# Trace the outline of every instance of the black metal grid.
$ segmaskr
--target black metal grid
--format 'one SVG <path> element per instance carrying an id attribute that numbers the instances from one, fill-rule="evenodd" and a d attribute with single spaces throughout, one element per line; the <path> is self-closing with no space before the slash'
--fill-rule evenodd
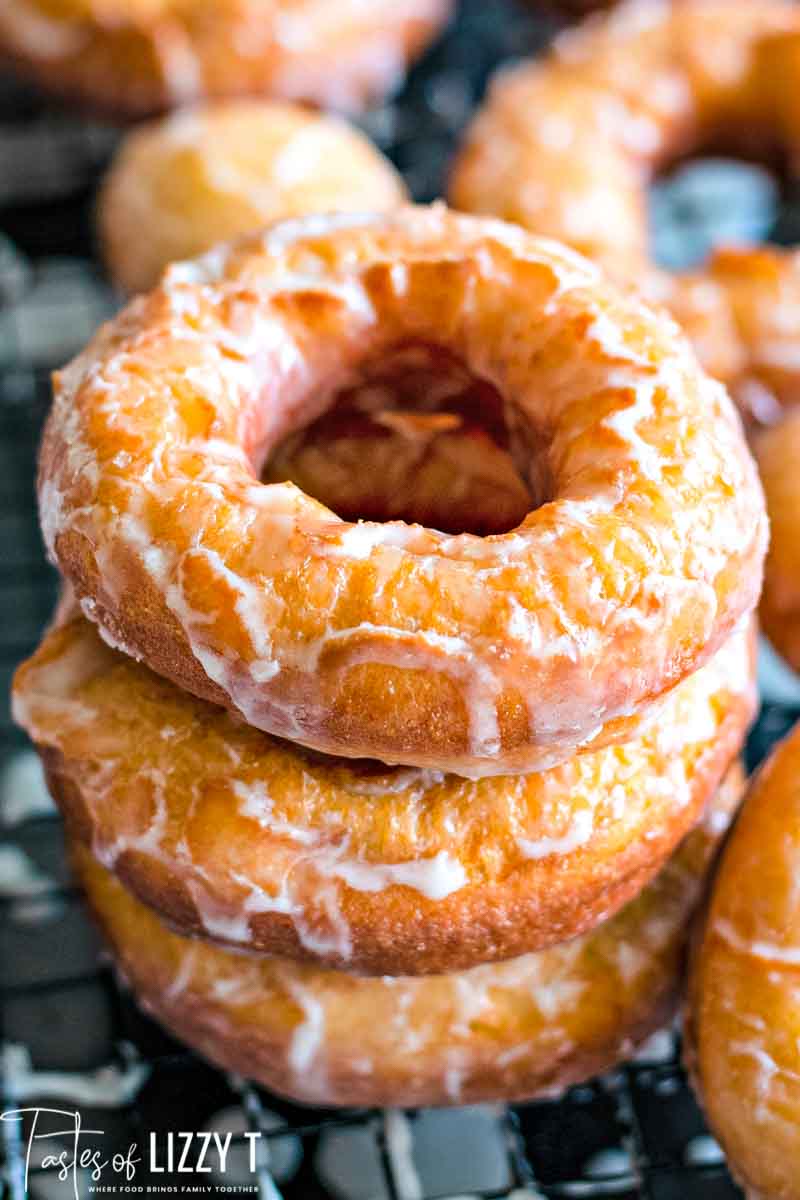
<path id="1" fill-rule="evenodd" d="M 263 1200 L 311 1200 L 349 1195 L 338 1179 L 347 1152 L 357 1164 L 348 1193 L 352 1200 L 442 1200 L 446 1197 L 609 1197 L 613 1200 L 729 1200 L 738 1195 L 687 1086 L 676 1033 L 664 1033 L 635 1061 L 554 1101 L 444 1115 L 300 1109 L 239 1080 L 225 1077 L 163 1033 L 139 1011 L 106 964 L 65 867 L 59 822 L 53 812 L 28 809 L 20 821 L 13 809 L 38 788 L 35 760 L 10 720 L 6 699 L 13 667 L 33 646 L 55 600 L 56 579 L 43 557 L 35 517 L 33 486 L 36 445 L 49 398 L 48 372 L 78 349 L 115 303 L 94 257 L 90 214 L 96 182 L 116 138 L 114 131 L 60 112 L 9 80 L 0 80 L 0 554 L 0 694 L 0 859 L 14 846 L 26 856 L 27 875 L 0 870 L 0 1030 L 6 1055 L 0 1063 L 1 1108 L 18 1107 L 24 1082 L 26 1096 L 90 1090 L 89 1103 L 79 1105 L 86 1126 L 103 1128 L 109 1152 L 147 1142 L 151 1130 L 200 1129 L 219 1110 L 235 1109 L 245 1128 L 264 1132 L 254 1183 Z M 536 50 L 551 30 L 511 0 L 493 4 L 467 0 L 452 28 L 415 71 L 398 99 L 367 115 L 364 126 L 401 168 L 418 200 L 439 194 L 445 161 L 490 72 L 500 62 Z M 25 1130 L 4 1122 L 0 1126 L 0 1181 L 10 1200 L 23 1198 Z M 793 708 L 767 705 L 750 741 L 751 765 L 799 714 Z M 28 1189 L 41 1200 L 72 1194 L 34 1162 Z M 127 1096 L 90 1094 L 115 1069 L 123 1081 L 141 1079 Z M 398 1122 L 416 1157 L 416 1174 L 408 1176 L 397 1140 Z M 18 1048 L 28 1048 L 34 1072 L 76 1072 L 72 1077 L 28 1076 Z M 479 1142 L 484 1160 L 470 1159 L 468 1141 Z M 181 1177 L 166 1175 L 148 1182 L 177 1183 Z M 436 1155 L 422 1153 L 433 1138 Z"/>

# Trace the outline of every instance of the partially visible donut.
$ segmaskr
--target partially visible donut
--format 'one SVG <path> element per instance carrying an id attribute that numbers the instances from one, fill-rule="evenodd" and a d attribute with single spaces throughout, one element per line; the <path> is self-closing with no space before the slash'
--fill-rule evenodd
<path id="1" fill-rule="evenodd" d="M 41 86 L 99 111 L 127 119 L 150 115 L 201 99 L 262 95 L 355 112 L 399 85 L 409 61 L 421 51 L 450 14 L 450 0 L 254 0 L 4 0 L 0 6 L 0 55 Z"/>
<path id="2" fill-rule="evenodd" d="M 74 845 L 75 863 L 92 907 L 112 947 L 119 969 L 145 1008 L 175 1034 L 226 1069 L 236 1071 L 294 1099 L 314 1104 L 407 1106 L 521 1099 L 555 1092 L 612 1066 L 671 1017 L 679 991 L 689 918 L 699 898 L 705 869 L 738 801 L 742 779 L 734 769 L 705 816 L 653 883 L 621 912 L 588 935 L 545 952 L 458 973 L 418 979 L 353 977 L 345 973 L 233 953 L 171 933 L 81 846 Z"/>
<path id="3" fill-rule="evenodd" d="M 677 275 L 653 274 L 646 282 L 647 297 L 667 305 L 690 338 L 704 368 L 727 385 L 751 431 L 778 423 L 787 411 L 800 404 L 800 252 L 771 246 L 731 247 L 716 250 L 702 268 Z"/>
<path id="4" fill-rule="evenodd" d="M 308 959 L 375 974 L 421 974 L 472 966 L 546 946 L 581 933 L 613 913 L 649 880 L 701 813 L 741 744 L 754 704 L 752 639 L 739 634 L 708 665 L 672 692 L 655 724 L 638 741 L 583 756 L 548 772 L 471 781 L 427 771 L 311 755 L 245 726 L 220 709 L 186 695 L 165 680 L 104 645 L 90 624 L 78 617 L 47 635 L 40 650 L 16 675 L 13 710 L 42 753 L 52 790 L 74 835 L 139 896 L 182 932 L 261 952 Z"/>
<path id="5" fill-rule="evenodd" d="M 195 257 L 219 242 L 260 228 L 275 220 L 312 212 L 379 211 L 397 206 L 407 199 L 406 189 L 397 171 L 358 129 L 335 117 L 314 113 L 294 104 L 242 99 L 185 110 L 136 129 L 123 140 L 100 192 L 98 218 L 102 249 L 113 280 L 128 293 L 143 291 L 155 285 L 164 268 L 172 261 Z"/>
<path id="6" fill-rule="evenodd" d="M 672 321 L 611 288 L 593 266 L 569 252 L 496 221 L 462 217 L 436 205 L 377 216 L 311 217 L 283 224 L 169 272 L 161 286 L 102 329 L 81 357 L 58 375 L 40 458 L 39 506 L 48 550 L 103 635 L 189 691 L 239 712 L 250 724 L 322 751 L 479 775 L 537 770 L 633 735 L 669 690 L 710 658 L 754 608 L 767 534 L 762 495 L 737 417 L 723 389 L 704 375 Z M 400 522 L 350 524 L 289 485 L 261 485 L 258 478 L 280 440 L 328 411 L 344 392 L 378 374 L 387 356 L 410 344 L 443 350 L 499 395 L 512 453 L 531 494 L 531 511 L 517 527 L 499 536 L 451 535 Z"/>
<path id="7" fill-rule="evenodd" d="M 659 169 L 682 156 L 720 144 L 765 156 L 783 150 L 793 159 L 800 148 L 800 110 L 796 98 L 800 76 L 800 8 L 788 0 L 628 0 L 606 15 L 600 15 L 561 35 L 545 56 L 499 72 L 491 86 L 488 99 L 468 130 L 451 177 L 449 199 L 456 208 L 509 218 L 537 233 L 558 238 L 635 283 L 650 269 L 647 186 Z"/>
<path id="8" fill-rule="evenodd" d="M 783 0 L 628 0 L 609 15 L 591 20 L 560 38 L 546 56 L 499 73 L 467 135 L 452 172 L 449 198 L 456 207 L 513 219 L 534 232 L 557 238 L 583 251 L 651 299 L 667 305 L 689 335 L 704 368 L 727 384 L 748 419 L 769 424 L 800 397 L 800 363 L 792 348 L 800 333 L 800 270 L 796 253 L 771 247 L 720 249 L 699 269 L 675 276 L 657 269 L 650 258 L 647 187 L 657 172 L 672 161 L 714 145 L 788 159 L 790 171 L 800 164 L 800 8 Z"/>
<path id="9" fill-rule="evenodd" d="M 693 955 L 686 1030 L 689 1066 L 710 1126 L 727 1153 L 731 1169 L 753 1200 L 799 1200 L 800 1188 L 800 888 L 800 727 L 796 727 L 759 772 L 721 859 Z"/>
<path id="10" fill-rule="evenodd" d="M 753 442 L 771 516 L 771 538 L 766 569 L 764 590 L 759 611 L 764 631 L 776 648 L 796 670 L 800 668 L 800 410 L 788 414 L 776 427 L 758 433 Z"/>

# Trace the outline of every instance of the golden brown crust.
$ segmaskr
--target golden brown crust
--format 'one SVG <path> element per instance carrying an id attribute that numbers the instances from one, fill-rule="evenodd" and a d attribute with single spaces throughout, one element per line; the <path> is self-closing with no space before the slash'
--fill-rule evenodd
<path id="1" fill-rule="evenodd" d="M 605 919 L 643 887 L 698 817 L 741 744 L 754 703 L 752 643 L 739 637 L 670 697 L 652 727 L 637 742 L 587 755 L 543 774 L 471 781 L 435 773 L 317 757 L 252 730 L 103 645 L 90 625 L 78 617 L 49 634 L 37 654 L 16 674 L 14 711 L 41 750 L 52 789 L 73 835 L 147 903 L 181 931 L 272 954 L 319 961 L 371 974 L 426 974 L 507 958 L 573 937 Z"/>
<path id="2" fill-rule="evenodd" d="M 799 1200 L 800 1186 L 797 1165 L 800 1160 L 800 1009 L 798 1002 L 798 972 L 800 968 L 798 873 L 800 866 L 800 727 L 776 749 L 756 778 L 722 856 L 693 950 L 687 1012 L 687 1059 L 710 1126 L 726 1150 L 731 1168 L 750 1196 L 773 1200 Z"/>
<path id="3" fill-rule="evenodd" d="M 665 693 L 709 659 L 757 602 L 766 535 L 763 499 L 738 420 L 723 390 L 702 374 L 672 322 L 617 292 L 579 258 L 502 223 L 462 217 L 435 205 L 378 216 L 333 216 L 288 222 L 167 273 L 161 288 L 131 304 L 58 379 L 40 457 L 40 509 L 47 546 L 89 615 L 122 648 L 193 693 L 236 710 L 251 724 L 321 751 L 482 775 L 545 769 L 580 752 L 631 739 Z M 453 536 L 400 522 L 348 524 L 289 485 L 259 485 L 256 475 L 282 437 L 320 416 L 359 373 L 408 342 L 444 348 L 503 395 L 516 452 L 538 504 L 515 530 L 495 537 Z"/>
<path id="4" fill-rule="evenodd" d="M 542 953 L 453 975 L 413 979 L 362 979 L 320 968 L 238 955 L 169 933 L 148 910 L 137 903 L 83 848 L 75 847 L 75 861 L 93 909 L 110 942 L 120 968 L 144 1006 L 177 1035 L 217 1062 L 299 1101 L 327 1104 L 407 1106 L 519 1099 L 556 1091 L 613 1065 L 670 1016 L 679 990 L 685 936 L 707 863 L 741 792 L 741 776 L 734 771 L 702 822 L 646 891 L 608 922 L 583 938 Z"/>
<path id="5" fill-rule="evenodd" d="M 408 196 L 397 170 L 358 129 L 337 118 L 314 113 L 293 104 L 242 99 L 197 107 L 139 127 L 124 139 L 103 184 L 98 203 L 98 221 L 104 256 L 114 283 L 131 294 L 153 287 L 169 262 L 196 257 L 218 242 L 261 228 L 273 221 L 309 212 L 380 211 L 400 205 Z"/>
<path id="6" fill-rule="evenodd" d="M 420 53 L 450 14 L 450 0 L 393 0 L 366 5 L 352 0 L 160 0 L 156 3 L 134 0 L 4 0 L 0 8 L 0 54 L 21 73 L 49 91 L 100 112 L 127 120 L 154 114 L 200 99 L 261 95 L 357 112 L 398 85 L 407 63 Z"/>

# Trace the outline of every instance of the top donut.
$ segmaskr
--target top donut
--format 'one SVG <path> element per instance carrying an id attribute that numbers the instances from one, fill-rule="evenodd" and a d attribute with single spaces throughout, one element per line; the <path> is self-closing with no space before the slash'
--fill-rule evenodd
<path id="1" fill-rule="evenodd" d="M 39 479 L 40 512 L 47 548 L 105 638 L 189 691 L 240 713 L 249 724 L 321 751 L 478 775 L 545 769 L 581 751 L 629 739 L 667 691 L 709 659 L 757 603 L 766 538 L 763 498 L 737 415 L 723 387 L 705 376 L 673 320 L 616 291 L 594 266 L 565 249 L 495 220 L 460 216 L 435 205 L 376 216 L 341 215 L 286 222 L 167 272 L 158 289 L 133 301 L 55 381 L 55 399 L 43 439 Z M 348 523 L 289 483 L 262 484 L 264 466 L 280 439 L 329 410 L 343 389 L 371 377 L 399 345 L 447 350 L 500 396 L 509 445 L 530 492 L 530 512 L 513 531 L 486 537 L 445 533 L 400 521 Z"/>
<path id="2" fill-rule="evenodd" d="M 101 112 L 128 119 L 149 115 L 203 98 L 263 95 L 354 112 L 398 86 L 409 60 L 418 54 L 447 18 L 452 0 L 263 0 L 2 0 L 0 7 L 0 54 L 40 85 Z"/>

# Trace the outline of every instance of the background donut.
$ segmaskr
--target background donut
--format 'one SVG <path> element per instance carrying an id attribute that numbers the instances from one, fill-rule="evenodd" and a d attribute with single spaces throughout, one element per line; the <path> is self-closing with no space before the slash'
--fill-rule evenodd
<path id="1" fill-rule="evenodd" d="M 490 88 L 488 100 L 468 131 L 452 172 L 449 198 L 460 209 L 497 214 L 575 246 L 657 302 L 667 305 L 689 334 L 704 368 L 727 384 L 748 419 L 771 424 L 799 397 L 797 356 L 791 352 L 799 331 L 793 316 L 799 297 L 797 254 L 774 247 L 723 247 L 699 268 L 676 276 L 657 269 L 650 256 L 647 188 L 657 174 L 676 160 L 716 146 L 772 160 L 785 158 L 793 171 L 800 145 L 800 116 L 792 80 L 800 80 L 800 9 L 784 0 L 730 4 L 721 0 L 680 0 L 672 4 L 630 0 L 607 18 L 593 20 L 561 37 L 544 57 L 500 73 Z"/>
<path id="2" fill-rule="evenodd" d="M 750 1194 L 778 1200 L 796 1200 L 800 1193 L 797 1164 L 800 1159 L 800 1016 L 798 985 L 800 910 L 797 884 L 800 855 L 800 728 L 778 747 L 757 776 L 721 860 L 693 956 L 687 1019 L 688 1061 L 710 1125 L 727 1152 L 731 1168 Z"/>
<path id="3" fill-rule="evenodd" d="M 455 208 L 505 217 L 539 233 L 559 238 L 607 266 L 611 272 L 640 284 L 650 269 L 647 188 L 655 173 L 671 162 L 716 144 L 770 157 L 776 147 L 794 153 L 800 133 L 788 58 L 800 31 L 800 10 L 789 0 L 680 0 L 676 3 L 628 0 L 606 17 L 593 19 L 563 34 L 543 57 L 500 72 L 491 85 L 487 101 L 468 129 L 451 174 L 449 198 Z"/>
<path id="4" fill-rule="evenodd" d="M 448 0 L 313 0 L 161 0 L 156 6 L 144 0 L 4 0 L 0 10 L 0 54 L 20 72 L 48 90 L 98 111 L 126 119 L 150 115 L 201 99 L 261 95 L 357 112 L 402 82 L 407 63 L 420 52 L 445 21 L 451 8 Z"/>
<path id="5" fill-rule="evenodd" d="M 169 262 L 198 256 L 216 243 L 258 229 L 272 221 L 309 212 L 378 211 L 397 206 L 408 197 L 400 175 L 363 134 L 340 119 L 313 113 L 294 105 L 246 99 L 193 108 L 139 128 L 124 139 L 105 180 L 98 200 L 98 223 L 103 252 L 112 280 L 129 293 L 152 288 Z"/>

